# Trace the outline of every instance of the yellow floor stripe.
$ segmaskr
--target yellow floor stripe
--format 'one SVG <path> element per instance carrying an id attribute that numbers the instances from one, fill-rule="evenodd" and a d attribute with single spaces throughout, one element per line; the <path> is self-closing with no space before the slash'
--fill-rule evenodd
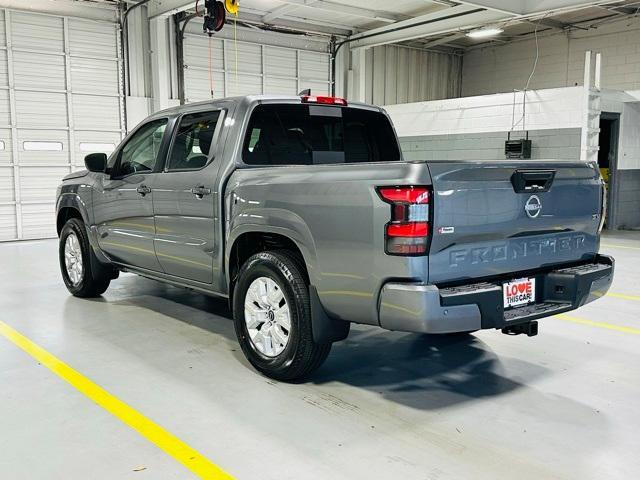
<path id="1" fill-rule="evenodd" d="M 628 333 L 640 335 L 640 329 L 636 328 L 629 327 L 616 325 L 603 322 L 598 322 L 590 320 L 577 317 L 571 316 L 564 314 L 560 314 L 555 317 L 562 320 L 585 325 L 607 329 Z"/>
<path id="2" fill-rule="evenodd" d="M 627 295 L 623 294 L 611 293 L 607 293 L 606 296 L 609 297 L 622 299 L 636 301 L 640 301 L 640 296 Z"/>
<path id="3" fill-rule="evenodd" d="M 232 477 L 201 454 L 164 429 L 75 370 L 68 365 L 0 320 L 0 334 L 12 342 L 65 381 L 154 444 L 182 464 L 200 478 L 210 480 L 232 480 Z"/>

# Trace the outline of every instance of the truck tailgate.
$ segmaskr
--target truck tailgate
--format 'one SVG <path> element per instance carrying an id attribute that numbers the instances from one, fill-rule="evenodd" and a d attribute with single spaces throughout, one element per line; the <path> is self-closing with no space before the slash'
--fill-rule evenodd
<path id="1" fill-rule="evenodd" d="M 433 183 L 433 235 L 429 256 L 429 283 L 436 284 L 482 278 L 507 276 L 544 267 L 593 259 L 599 248 L 598 230 L 600 221 L 602 188 L 599 172 L 590 164 L 583 162 L 538 161 L 456 162 L 431 162 L 429 166 Z"/>

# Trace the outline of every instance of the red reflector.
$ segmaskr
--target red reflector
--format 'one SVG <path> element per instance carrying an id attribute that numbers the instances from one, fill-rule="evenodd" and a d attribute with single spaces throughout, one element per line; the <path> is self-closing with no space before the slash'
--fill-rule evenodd
<path id="1" fill-rule="evenodd" d="M 301 99 L 303 103 L 312 103 L 330 105 L 338 105 L 347 106 L 348 104 L 346 100 L 342 98 L 337 97 L 323 96 L 302 96 Z"/>
<path id="2" fill-rule="evenodd" d="M 380 194 L 385 201 L 392 202 L 404 202 L 414 204 L 425 204 L 429 203 L 429 190 L 424 187 L 384 187 L 379 189 Z"/>
<path id="3" fill-rule="evenodd" d="M 387 227 L 387 235 L 391 237 L 424 237 L 428 235 L 428 223 L 424 222 L 413 222 L 415 223 L 395 224 L 389 224 Z"/>

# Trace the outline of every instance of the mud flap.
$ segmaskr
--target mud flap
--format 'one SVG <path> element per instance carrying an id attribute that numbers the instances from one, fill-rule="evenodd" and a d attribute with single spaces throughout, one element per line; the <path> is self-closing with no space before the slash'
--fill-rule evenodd
<path id="1" fill-rule="evenodd" d="M 350 322 L 340 320 L 336 320 L 329 317 L 323 307 L 320 301 L 317 290 L 314 286 L 310 285 L 309 290 L 312 320 L 312 328 L 313 338 L 315 342 L 320 344 L 340 341 L 346 339 L 350 330 Z"/>

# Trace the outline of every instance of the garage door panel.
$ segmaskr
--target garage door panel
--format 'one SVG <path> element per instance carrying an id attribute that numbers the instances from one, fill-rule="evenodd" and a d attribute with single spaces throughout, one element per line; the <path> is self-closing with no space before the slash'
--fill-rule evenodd
<path id="1" fill-rule="evenodd" d="M 13 240 L 17 239 L 17 230 L 15 208 L 13 205 L 0 205 L 0 241 L 6 241 Z"/>
<path id="2" fill-rule="evenodd" d="M 106 60 L 79 58 L 72 57 L 70 62 L 71 64 L 71 83 L 72 91 L 77 92 L 92 93 L 106 95 L 119 95 L 119 85 L 117 76 L 113 74 L 117 69 L 117 61 L 113 60 Z"/>
<path id="3" fill-rule="evenodd" d="M 265 72 L 268 76 L 272 75 L 276 76 L 296 78 L 297 74 L 297 54 L 296 50 L 290 49 L 271 47 L 265 47 Z"/>
<path id="4" fill-rule="evenodd" d="M 189 67 L 209 68 L 209 41 L 207 37 L 203 37 L 190 35 L 186 35 L 184 46 L 184 64 Z M 211 64 L 213 70 L 224 70 L 223 49 L 223 42 L 215 39 L 211 41 Z"/>
<path id="5" fill-rule="evenodd" d="M 36 164 L 41 165 L 68 165 L 69 161 L 68 132 L 64 131 L 44 130 L 20 130 L 17 131 L 18 141 L 18 152 L 20 165 Z"/>
<path id="6" fill-rule="evenodd" d="M 12 163 L 12 150 L 11 131 L 8 129 L 0 129 L 0 166 L 4 164 L 5 165 Z"/>
<path id="7" fill-rule="evenodd" d="M 35 202 L 50 203 L 54 205 L 56 190 L 63 177 L 69 174 L 69 167 L 38 167 L 20 166 L 19 178 L 21 197 L 21 201 L 30 203 Z"/>
<path id="8" fill-rule="evenodd" d="M 44 54 L 28 52 L 16 51 L 14 54 L 14 83 L 17 88 L 32 88 L 52 90 L 66 90 L 65 75 L 65 60 L 63 56 L 59 55 Z"/>
<path id="9" fill-rule="evenodd" d="M 0 10 L 0 47 L 6 46 L 6 36 L 5 19 L 5 15 L 4 10 Z"/>
<path id="10" fill-rule="evenodd" d="M 75 128 L 82 129 L 111 129 L 118 130 L 120 127 L 120 106 L 119 99 L 115 97 L 75 94 L 72 97 L 74 124 Z"/>
<path id="11" fill-rule="evenodd" d="M 328 95 L 330 92 L 330 87 L 328 83 L 301 79 L 300 83 L 301 89 L 306 89 L 310 88 L 313 95 Z"/>
<path id="12" fill-rule="evenodd" d="M 0 90 L 0 126 L 7 126 L 11 124 L 10 104 L 9 95 L 9 90 Z"/>
<path id="13" fill-rule="evenodd" d="M 8 87 L 8 73 L 7 54 L 6 50 L 0 50 L 0 86 L 4 87 Z"/>
<path id="14" fill-rule="evenodd" d="M 321 53 L 304 51 L 300 51 L 300 77 L 304 78 L 329 81 L 329 59 L 328 55 Z"/>
<path id="15" fill-rule="evenodd" d="M 14 172 L 13 167 L 4 167 L 0 166 L 0 204 L 15 201 L 14 178 Z"/>
<path id="16" fill-rule="evenodd" d="M 11 13 L 11 29 L 12 43 L 14 48 L 20 48 L 38 51 L 48 51 L 63 52 L 64 48 L 63 27 L 63 19 L 58 17 L 13 11 Z"/>
<path id="17" fill-rule="evenodd" d="M 258 44 L 226 42 L 227 67 L 228 71 L 234 73 L 237 67 L 238 72 L 260 74 L 262 73 L 262 46 Z"/>
<path id="18" fill-rule="evenodd" d="M 121 140 L 121 134 L 114 132 L 86 131 L 75 131 L 75 161 L 74 167 L 79 167 L 84 168 L 84 157 L 91 153 L 105 153 L 109 155 L 113 152 Z"/>
<path id="19" fill-rule="evenodd" d="M 209 75 L 208 71 L 190 68 L 185 70 L 185 83 L 187 102 L 193 102 L 211 99 Z M 212 79 L 213 77 L 214 97 L 216 98 L 220 98 L 224 96 L 224 74 L 219 72 L 213 72 Z"/>
<path id="20" fill-rule="evenodd" d="M 22 206 L 22 230 L 24 239 L 31 239 L 50 238 L 56 236 L 55 223 L 55 202 L 50 203 L 36 204 L 28 204 Z"/>
<path id="21" fill-rule="evenodd" d="M 70 54 L 76 56 L 114 58 L 118 57 L 117 46 L 117 38 L 115 25 L 111 24 L 70 18 L 68 24 L 70 49 Z"/>
<path id="22" fill-rule="evenodd" d="M 62 93 L 39 92 L 29 91 L 15 91 L 17 124 L 20 127 L 50 127 L 54 128 L 59 127 L 66 127 L 68 123 L 67 118 L 67 107 L 66 94 Z"/>
<path id="23" fill-rule="evenodd" d="M 45 238 L 55 236 L 53 217 L 56 188 L 68 172 L 85 168 L 83 158 L 90 151 L 110 150 L 119 143 L 121 136 L 122 116 L 119 86 L 120 78 L 117 23 L 96 21 L 19 11 L 0 10 L 0 241 L 27 238 Z M 12 118 L 11 95 L 15 98 L 15 118 Z M 5 35 L 5 17 L 9 19 L 10 31 Z M 5 49 L 7 35 L 12 40 L 10 50 Z M 13 73 L 11 90 L 9 86 L 9 70 Z M 16 197 L 21 200 L 15 205 Z"/>
<path id="24" fill-rule="evenodd" d="M 297 79 L 268 78 L 265 81 L 265 94 L 297 95 L 298 91 Z"/>
<path id="25" fill-rule="evenodd" d="M 249 95 L 262 94 L 262 77 L 258 76 L 244 75 L 238 75 L 237 79 L 233 74 L 228 77 L 228 95 L 231 96 Z"/>

